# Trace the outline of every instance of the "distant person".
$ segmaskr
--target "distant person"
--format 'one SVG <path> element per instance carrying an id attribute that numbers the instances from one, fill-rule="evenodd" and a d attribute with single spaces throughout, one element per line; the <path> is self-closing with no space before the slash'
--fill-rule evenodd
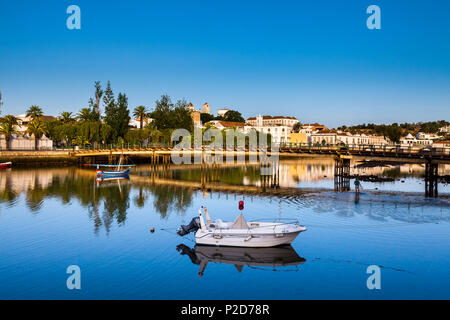
<path id="1" fill-rule="evenodd" d="M 359 194 L 361 185 L 359 178 L 357 177 L 356 177 L 354 182 L 355 186 L 355 190 L 357 194 L 358 192 Z"/>

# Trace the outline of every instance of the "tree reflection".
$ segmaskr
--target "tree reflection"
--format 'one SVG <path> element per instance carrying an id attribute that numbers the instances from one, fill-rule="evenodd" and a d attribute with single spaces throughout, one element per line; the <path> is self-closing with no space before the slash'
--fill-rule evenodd
<path id="1" fill-rule="evenodd" d="M 71 168 L 64 171 L 64 174 L 56 174 L 48 176 L 48 170 L 42 173 L 47 179 L 44 184 L 39 178 L 41 172 L 37 170 L 29 171 L 30 176 L 26 170 L 20 171 L 15 182 L 16 188 L 22 189 L 18 192 L 13 189 L 10 175 L 4 175 L 0 181 L 0 203 L 14 204 L 20 193 L 24 193 L 26 206 L 32 213 L 37 214 L 41 210 L 46 199 L 51 198 L 59 199 L 64 204 L 70 204 L 73 200 L 77 200 L 81 206 L 87 209 L 88 215 L 94 226 L 94 231 L 96 235 L 103 227 L 107 234 L 115 222 L 120 226 L 124 224 L 131 206 L 131 200 L 136 208 L 143 208 L 147 205 L 148 199 L 153 198 L 153 206 L 156 212 L 164 219 L 172 212 L 183 213 L 192 204 L 193 191 L 174 187 L 145 184 L 135 184 L 126 180 L 118 180 L 97 182 L 94 175 L 90 171 Z M 19 186 L 21 179 L 23 187 Z M 23 180 L 27 181 L 26 185 Z"/>
<path id="2" fill-rule="evenodd" d="M 154 197 L 154 201 L 153 205 L 156 210 L 160 214 L 162 218 L 166 218 L 169 212 L 174 211 L 182 213 L 191 205 L 193 193 L 191 190 L 184 189 L 171 186 L 160 186 L 156 187 L 151 187 L 150 189 Z"/>

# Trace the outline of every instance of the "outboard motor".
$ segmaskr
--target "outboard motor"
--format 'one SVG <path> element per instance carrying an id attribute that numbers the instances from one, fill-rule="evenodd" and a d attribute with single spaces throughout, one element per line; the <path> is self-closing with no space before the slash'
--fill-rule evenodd
<path id="1" fill-rule="evenodd" d="M 197 230 L 201 228 L 200 219 L 199 217 L 195 217 L 197 218 L 193 218 L 189 224 L 188 226 L 183 225 L 178 229 L 177 234 L 181 236 L 184 236 L 192 232 L 196 232 Z"/>

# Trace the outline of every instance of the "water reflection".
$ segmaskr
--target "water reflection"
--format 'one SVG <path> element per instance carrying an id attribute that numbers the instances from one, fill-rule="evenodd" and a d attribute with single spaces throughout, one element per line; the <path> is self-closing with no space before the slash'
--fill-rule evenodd
<path id="1" fill-rule="evenodd" d="M 241 272 L 245 266 L 255 269 L 260 269 L 276 271 L 286 270 L 283 268 L 291 266 L 297 266 L 306 262 L 306 260 L 298 255 L 292 246 L 286 246 L 271 248 L 243 248 L 225 247 L 203 246 L 196 245 L 193 249 L 183 244 L 179 244 L 176 249 L 182 255 L 187 255 L 193 264 L 199 265 L 198 277 L 202 277 L 209 262 L 210 263 L 229 264 L 234 265 L 238 272 Z M 282 268 L 278 270 L 275 268 Z"/>
<path id="2" fill-rule="evenodd" d="M 61 169 L 52 169 L 16 170 L 9 172 L 5 172 L 0 175 L 0 203 L 5 203 L 9 206 L 14 206 L 20 199 L 21 194 L 25 195 L 25 204 L 32 213 L 37 214 L 42 208 L 46 198 L 60 199 L 64 205 L 68 205 L 76 199 L 82 206 L 86 208 L 90 218 L 93 220 L 96 234 L 103 225 L 108 234 L 114 221 L 120 226 L 126 221 L 129 208 L 132 189 L 138 188 L 138 194 L 133 198 L 133 202 L 138 207 L 143 208 L 150 197 L 153 201 L 153 206 L 162 218 L 166 218 L 171 211 L 184 212 L 190 206 L 192 201 L 193 191 L 176 188 L 170 186 L 144 185 L 133 185 L 129 179 L 116 178 L 97 180 L 94 172 L 88 170 L 75 168 L 65 168 Z"/>
<path id="3" fill-rule="evenodd" d="M 448 196 L 443 196 L 438 199 L 425 199 L 421 193 L 409 194 L 397 192 L 364 191 L 360 194 L 351 193 L 339 193 L 315 187 L 305 188 L 284 187 L 274 190 L 264 190 L 254 185 L 259 182 L 259 170 L 256 166 L 232 168 L 228 167 L 220 169 L 216 172 L 208 172 L 211 181 L 205 190 L 197 179 L 201 180 L 201 172 L 196 168 L 172 168 L 170 176 L 158 173 L 161 169 L 152 170 L 147 166 L 138 166 L 137 172 L 128 179 L 120 178 L 97 180 L 95 171 L 70 167 L 50 169 L 17 169 L 0 173 L 0 203 L 5 203 L 8 208 L 23 202 L 31 213 L 38 214 L 42 209 L 47 198 L 58 199 L 65 205 L 69 205 L 76 200 L 86 211 L 93 222 L 95 234 L 102 228 L 109 234 L 113 222 L 120 226 L 124 224 L 131 208 L 145 208 L 150 212 L 157 212 L 161 219 L 167 220 L 171 212 L 181 216 L 192 214 L 198 208 L 192 208 L 196 194 L 212 196 L 221 204 L 221 195 L 225 194 L 242 195 L 264 199 L 275 199 L 284 205 L 291 208 L 290 214 L 303 214 L 295 210 L 309 210 L 318 214 L 326 213 L 348 218 L 363 215 L 374 221 L 386 221 L 390 219 L 408 223 L 420 223 L 450 221 L 448 210 L 450 203 Z M 303 160 L 296 162 L 282 162 L 281 176 L 289 174 L 292 180 L 302 179 L 306 180 L 330 175 L 330 167 L 318 160 L 312 161 L 309 165 Z M 365 168 L 364 170 L 379 170 L 379 168 Z M 432 208 L 424 213 L 422 208 Z M 288 180 L 280 178 L 280 184 Z"/>

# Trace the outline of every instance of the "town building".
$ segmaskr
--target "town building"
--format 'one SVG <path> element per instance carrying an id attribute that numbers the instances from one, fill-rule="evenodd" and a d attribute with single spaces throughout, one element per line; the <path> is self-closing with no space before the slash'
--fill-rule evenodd
<path id="1" fill-rule="evenodd" d="M 300 130 L 298 131 L 301 133 L 308 133 L 306 134 L 318 133 L 322 131 L 327 131 L 329 130 L 326 126 L 318 124 L 319 123 L 316 123 L 312 124 L 304 124 Z"/>
<path id="2" fill-rule="evenodd" d="M 337 134 L 338 133 L 329 131 L 327 132 L 321 132 L 309 134 L 309 139 L 308 143 L 309 143 L 313 145 L 319 145 L 317 144 L 324 145 L 334 145 L 338 144 Z"/>
<path id="3" fill-rule="evenodd" d="M 441 136 L 436 134 L 430 134 L 422 132 L 418 132 L 416 135 L 416 138 L 419 140 L 436 140 L 441 138 Z"/>
<path id="4" fill-rule="evenodd" d="M 219 109 L 218 112 L 218 116 L 223 117 L 229 110 L 230 112 L 230 110 L 226 108 L 221 108 L 223 109 Z"/>
<path id="5" fill-rule="evenodd" d="M 10 136 L 9 148 L 7 148 L 5 136 L 0 134 L 0 150 L 21 151 L 35 150 L 35 140 L 34 135 L 28 136 L 30 135 L 14 134 Z M 44 135 L 39 139 L 37 139 L 37 150 L 53 150 L 53 141 Z"/>
<path id="6" fill-rule="evenodd" d="M 207 123 L 220 130 L 222 130 L 232 128 L 236 128 L 242 131 L 244 131 L 245 123 L 241 122 L 222 121 L 220 120 L 214 120 Z"/>
<path id="7" fill-rule="evenodd" d="M 17 130 L 21 133 L 26 131 L 29 123 L 33 120 L 32 119 L 31 117 L 27 117 L 26 114 L 21 114 L 15 116 L 18 122 Z M 52 116 L 46 115 L 43 116 L 39 118 L 39 119 L 43 121 L 53 121 L 57 120 L 57 118 Z"/>
<path id="8" fill-rule="evenodd" d="M 289 138 L 289 142 L 293 144 L 307 144 L 308 142 L 308 134 L 306 133 L 291 133 Z"/>
<path id="9" fill-rule="evenodd" d="M 271 116 L 267 115 L 263 116 L 259 115 L 260 116 L 248 118 L 246 121 L 247 124 L 253 126 L 263 127 L 276 126 L 285 126 L 293 128 L 295 124 L 299 123 L 298 119 L 294 117 L 278 116 Z"/>
<path id="10" fill-rule="evenodd" d="M 129 123 L 129 127 L 133 129 L 140 129 L 140 119 L 138 118 L 136 119 L 131 119 Z M 144 128 L 154 120 L 150 118 L 147 119 L 143 119 L 143 128 Z"/>
<path id="11" fill-rule="evenodd" d="M 188 110 L 191 111 L 195 111 L 195 106 L 191 103 L 189 103 L 187 107 Z"/>
<path id="12" fill-rule="evenodd" d="M 340 144 L 357 146 L 360 145 L 386 145 L 389 143 L 383 136 L 360 134 L 352 134 L 348 132 L 341 132 L 326 130 L 328 131 L 321 131 L 317 133 L 313 133 L 308 135 L 308 143 L 315 145 L 319 144 L 324 145 L 338 145 Z"/>
<path id="13" fill-rule="evenodd" d="M 249 132 L 252 129 L 257 130 L 255 131 L 260 132 L 268 135 L 269 133 L 271 136 L 271 142 L 276 144 L 285 143 L 289 143 L 290 139 L 290 135 L 293 129 L 289 126 L 284 126 L 278 125 L 280 126 L 246 126 L 244 130 L 245 132 Z"/>
<path id="14" fill-rule="evenodd" d="M 187 107 L 187 108 L 190 112 L 192 120 L 194 124 L 194 127 L 200 127 L 202 126 L 201 117 L 201 112 L 200 110 L 196 110 L 194 105 L 191 103 L 189 103 Z"/>
<path id="15" fill-rule="evenodd" d="M 210 106 L 207 102 L 203 104 L 202 113 L 209 114 L 210 114 Z"/>
<path id="16" fill-rule="evenodd" d="M 450 133 L 450 125 L 448 126 L 446 126 L 439 129 L 440 132 L 443 133 Z"/>
<path id="17" fill-rule="evenodd" d="M 432 145 L 433 143 L 433 139 L 419 139 L 416 137 L 414 137 L 410 132 L 407 136 L 400 139 L 400 145 L 403 146 L 425 146 Z"/>
<path id="18" fill-rule="evenodd" d="M 374 135 L 358 134 L 352 134 L 348 132 L 344 133 L 338 133 L 337 136 L 337 144 L 342 143 L 346 145 L 386 145 L 389 143 L 388 142 L 385 137 L 381 136 Z"/>

